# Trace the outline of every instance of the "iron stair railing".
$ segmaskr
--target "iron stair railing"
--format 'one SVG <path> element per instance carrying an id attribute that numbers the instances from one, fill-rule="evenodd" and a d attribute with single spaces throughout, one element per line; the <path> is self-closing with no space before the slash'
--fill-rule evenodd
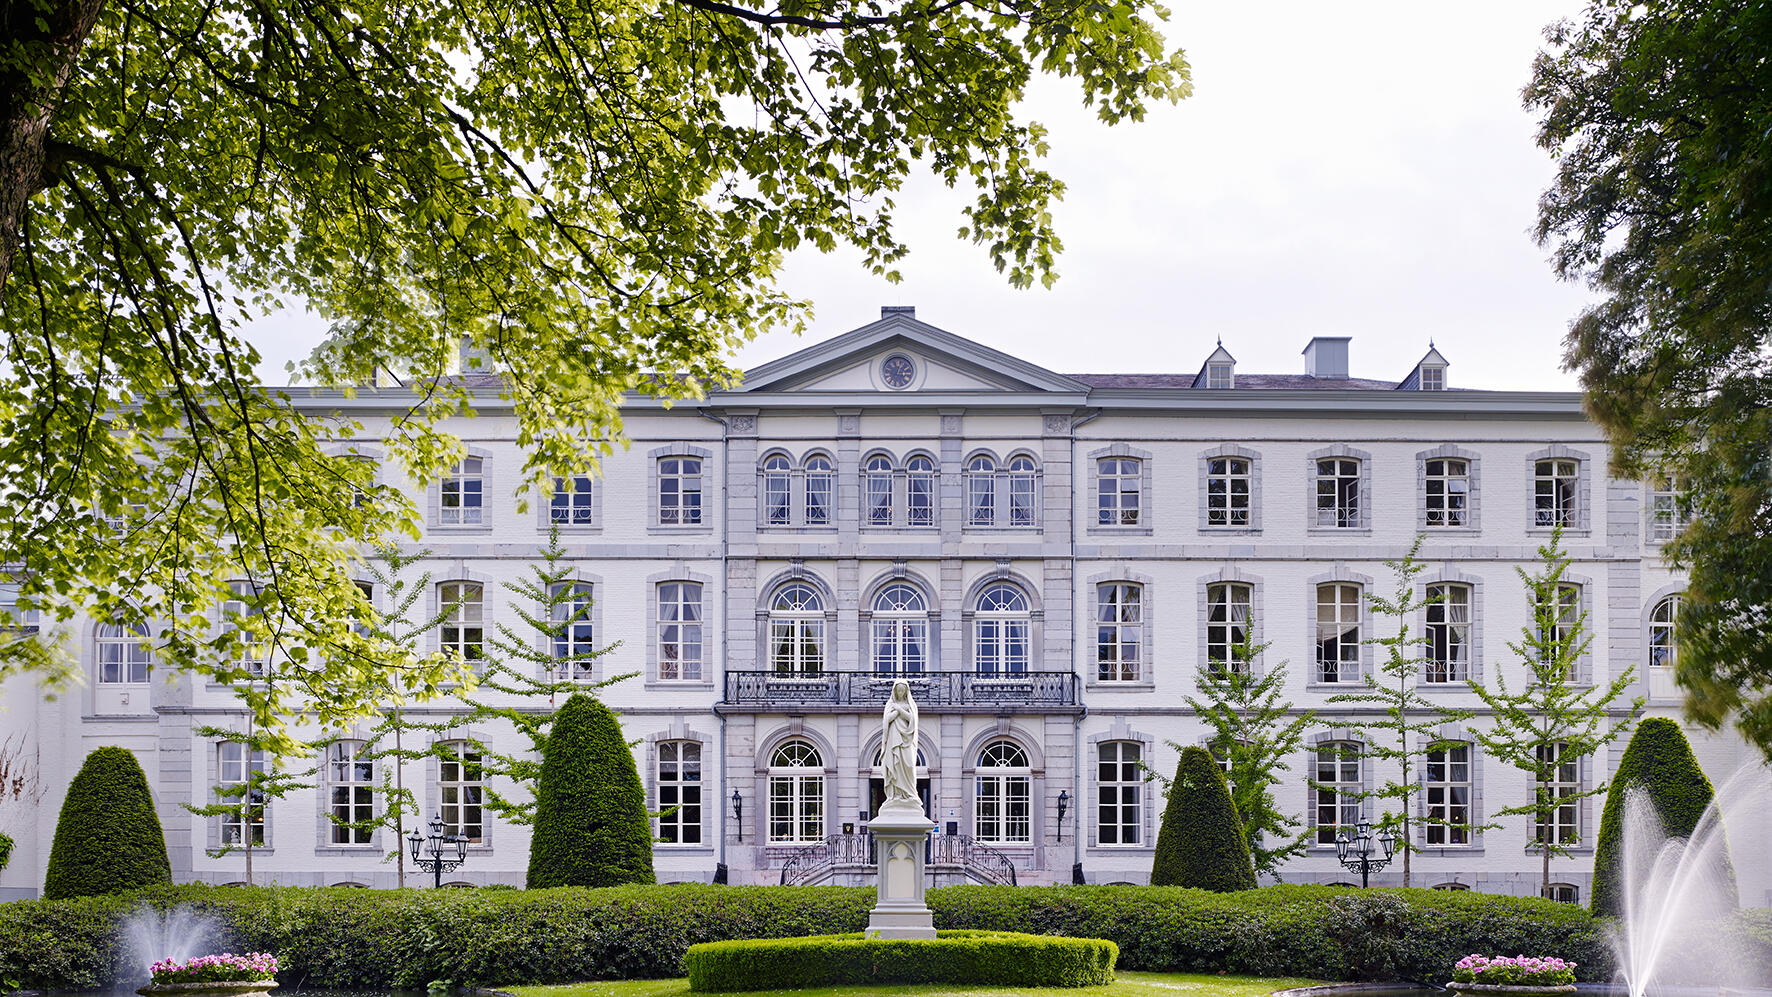
<path id="1" fill-rule="evenodd" d="M 876 864 L 873 835 L 867 833 L 828 835 L 822 842 L 800 849 L 784 863 L 780 875 L 780 885 L 811 885 L 826 880 L 841 867 L 868 868 Z M 957 867 L 970 878 L 985 884 L 1016 886 L 1015 864 L 1002 852 L 967 835 L 932 834 L 926 844 L 926 864 L 935 867 Z"/>

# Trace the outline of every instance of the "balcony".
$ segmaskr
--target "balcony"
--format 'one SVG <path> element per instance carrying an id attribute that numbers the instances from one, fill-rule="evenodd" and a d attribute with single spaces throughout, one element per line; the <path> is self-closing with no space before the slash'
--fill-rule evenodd
<path id="1" fill-rule="evenodd" d="M 724 698 L 716 707 L 718 712 L 775 713 L 785 712 L 876 713 L 882 709 L 897 678 L 906 679 L 920 711 L 943 713 L 1081 713 L 1078 678 L 1075 673 L 1054 671 L 998 673 L 954 672 L 920 672 L 898 673 L 854 672 L 783 673 L 772 671 L 729 671 L 725 673 Z"/>

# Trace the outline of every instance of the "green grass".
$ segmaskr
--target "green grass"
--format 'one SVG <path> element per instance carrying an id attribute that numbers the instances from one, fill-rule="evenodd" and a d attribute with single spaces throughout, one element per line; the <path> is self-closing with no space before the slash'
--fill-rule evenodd
<path id="1" fill-rule="evenodd" d="M 904 994 L 920 997 L 1032 997 L 1045 994 L 1094 997 L 1261 997 L 1274 991 L 1319 982 L 1305 979 L 1131 972 L 1118 972 L 1114 984 L 1079 989 L 928 985 L 841 986 L 801 990 L 749 993 L 743 997 L 768 997 L 769 993 L 786 993 L 801 997 L 897 997 Z M 497 987 L 519 997 L 688 997 L 691 993 L 685 978 L 658 980 L 611 981 L 545 986 Z"/>

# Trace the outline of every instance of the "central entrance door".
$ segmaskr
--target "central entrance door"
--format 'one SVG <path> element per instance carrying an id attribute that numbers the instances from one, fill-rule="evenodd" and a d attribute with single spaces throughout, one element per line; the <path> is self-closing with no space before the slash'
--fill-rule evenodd
<path id="1" fill-rule="evenodd" d="M 884 780 L 880 778 L 870 778 L 869 813 L 870 817 L 879 812 L 885 801 L 885 793 Z M 930 815 L 930 779 L 920 777 L 917 781 L 917 791 L 925 817 Z"/>

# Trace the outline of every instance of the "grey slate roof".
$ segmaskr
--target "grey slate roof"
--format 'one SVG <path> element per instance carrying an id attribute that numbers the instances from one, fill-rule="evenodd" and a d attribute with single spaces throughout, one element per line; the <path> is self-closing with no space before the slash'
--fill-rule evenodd
<path id="1" fill-rule="evenodd" d="M 1256 389 L 1319 390 L 1394 390 L 1399 382 L 1357 378 L 1318 378 L 1303 374 L 1239 374 L 1235 378 L 1236 390 Z M 1073 373 L 1064 375 L 1093 388 L 1120 389 L 1167 389 L 1192 387 L 1197 379 L 1195 374 L 1088 374 Z"/>

